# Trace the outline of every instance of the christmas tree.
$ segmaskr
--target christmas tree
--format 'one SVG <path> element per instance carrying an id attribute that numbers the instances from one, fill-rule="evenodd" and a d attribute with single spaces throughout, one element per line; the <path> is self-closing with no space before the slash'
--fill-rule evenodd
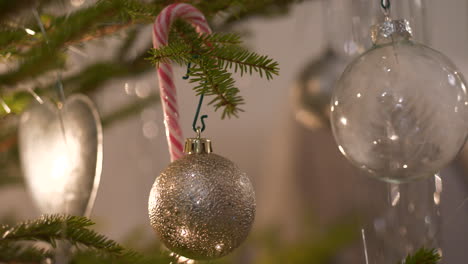
<path id="1" fill-rule="evenodd" d="M 171 44 L 157 49 L 151 48 L 150 42 L 136 54 L 133 48 L 146 26 L 152 23 L 159 12 L 174 1 L 99 0 L 64 13 L 60 8 L 64 2 L 55 0 L 18 1 L 0 0 L 0 58 L 9 68 L 0 72 L 0 87 L 2 104 L 0 126 L 0 186 L 20 185 L 24 184 L 19 162 L 17 133 L 19 117 L 36 98 L 53 98 L 57 103 L 63 99 L 63 94 L 83 93 L 91 96 L 96 95 L 110 80 L 138 76 L 151 71 L 161 63 L 173 62 L 187 69 L 187 77 L 196 93 L 206 95 L 215 109 L 221 111 L 220 118 L 231 118 L 241 114 L 244 101 L 231 74 L 249 75 L 256 74 L 268 80 L 279 74 L 279 64 L 271 58 L 274 54 L 262 55 L 249 50 L 242 45 L 242 35 L 231 31 L 235 24 L 255 16 L 271 17 L 286 14 L 291 6 L 300 1 L 290 0 L 250 0 L 184 1 L 201 10 L 213 27 L 215 33 L 208 35 L 200 35 L 184 21 L 176 21 L 170 33 Z M 21 223 L 14 222 L 4 219 L 0 231 L 0 263 L 44 263 L 66 261 L 72 263 L 169 263 L 181 259 L 161 249 L 159 244 L 146 245 L 144 249 L 137 251 L 121 245 L 92 230 L 93 223 L 89 218 L 67 215 L 45 215 L 37 219 Z M 256 244 L 267 243 L 267 253 L 257 263 L 324 263 L 331 259 L 336 250 L 356 239 L 355 224 L 347 222 L 333 225 L 320 237 L 313 240 L 307 238 L 287 247 L 275 244 L 279 239 L 269 232 L 254 237 L 250 243 Z M 82 52 L 88 43 L 117 36 L 120 40 L 115 53 L 111 58 L 100 58 L 80 69 L 62 74 L 70 65 L 70 54 Z M 159 102 L 159 94 L 152 94 L 121 107 L 101 118 L 104 129 L 138 113 L 147 106 Z M 436 251 L 422 249 L 406 259 L 405 263 L 435 264 L 440 260 Z M 215 263 L 231 263 L 231 258 L 225 258 Z M 37 246 L 36 241 L 44 242 L 46 246 Z"/>

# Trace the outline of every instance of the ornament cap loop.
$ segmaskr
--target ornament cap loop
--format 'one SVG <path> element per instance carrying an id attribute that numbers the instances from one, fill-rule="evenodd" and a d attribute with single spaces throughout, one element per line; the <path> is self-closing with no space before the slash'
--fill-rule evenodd
<path id="1" fill-rule="evenodd" d="M 386 19 L 383 23 L 378 24 L 371 26 L 371 38 L 374 45 L 386 44 L 403 39 L 407 40 L 412 37 L 412 30 L 410 26 L 409 21 L 403 19 L 399 20 Z"/>
<path id="2" fill-rule="evenodd" d="M 184 152 L 187 154 L 208 154 L 212 152 L 212 148 L 211 141 L 210 139 L 197 137 L 198 138 L 187 138 L 185 142 Z"/>

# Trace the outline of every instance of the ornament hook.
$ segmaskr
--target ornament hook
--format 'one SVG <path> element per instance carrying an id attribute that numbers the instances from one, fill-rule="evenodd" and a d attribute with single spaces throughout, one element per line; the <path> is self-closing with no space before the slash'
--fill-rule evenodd
<path id="1" fill-rule="evenodd" d="M 187 68 L 186 75 L 181 78 L 185 80 L 189 79 L 190 76 L 189 75 L 190 73 L 191 63 L 190 61 L 187 65 Z"/>
<path id="2" fill-rule="evenodd" d="M 199 102 L 197 107 L 196 112 L 192 125 L 193 130 L 198 134 L 198 130 L 200 130 L 200 133 L 204 131 L 206 127 L 204 120 L 204 119 L 208 117 L 208 115 L 202 115 L 200 119 L 200 121 L 202 125 L 201 127 L 196 125 L 200 112 L 201 106 L 203 102 L 204 95 L 203 92 L 200 96 Z"/>
<path id="3" fill-rule="evenodd" d="M 390 0 L 381 0 L 381 6 L 383 10 L 384 15 L 387 17 L 389 16 L 391 4 Z"/>
<path id="4" fill-rule="evenodd" d="M 187 67 L 186 75 L 183 76 L 182 79 L 187 80 L 188 80 L 190 76 L 189 73 L 190 75 L 191 62 L 188 62 Z M 196 59 L 198 58 L 198 55 L 193 55 L 193 58 Z"/>
<path id="5" fill-rule="evenodd" d="M 381 0 L 381 7 L 386 10 L 387 10 L 389 9 L 391 5 L 390 0 Z"/>

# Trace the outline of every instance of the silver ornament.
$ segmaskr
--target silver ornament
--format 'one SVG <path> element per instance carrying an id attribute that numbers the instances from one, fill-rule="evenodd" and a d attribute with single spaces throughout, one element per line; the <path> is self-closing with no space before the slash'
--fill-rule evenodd
<path id="1" fill-rule="evenodd" d="M 253 223 L 255 215 L 255 194 L 251 183 L 247 175 L 239 170 L 235 164 L 224 157 L 211 153 L 211 146 L 209 140 L 197 138 L 198 139 L 188 139 L 186 143 L 186 156 L 170 164 L 156 179 L 151 191 L 149 199 L 149 213 L 151 224 L 162 241 L 169 249 L 182 256 L 193 259 L 211 259 L 221 257 L 229 253 L 239 246 L 247 237 Z"/>
<path id="2" fill-rule="evenodd" d="M 341 56 L 329 48 L 321 57 L 307 64 L 298 77 L 291 90 L 296 120 L 311 130 L 327 127 L 329 126 L 330 99 L 334 85 L 348 62 L 347 58 Z"/>
<path id="3" fill-rule="evenodd" d="M 94 203 L 101 175 L 102 161 L 102 130 L 99 116 L 92 102 L 83 95 L 72 95 L 62 104 L 60 109 L 46 100 L 43 104 L 35 103 L 21 115 L 19 127 L 19 148 L 22 168 L 29 192 L 41 213 L 62 213 L 76 215 L 89 215 Z"/>

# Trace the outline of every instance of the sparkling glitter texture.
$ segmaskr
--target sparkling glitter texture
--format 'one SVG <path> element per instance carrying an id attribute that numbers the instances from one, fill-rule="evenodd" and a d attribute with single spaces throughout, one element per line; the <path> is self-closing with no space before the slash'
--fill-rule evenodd
<path id="1" fill-rule="evenodd" d="M 208 153 L 187 155 L 171 164 L 157 177 L 150 194 L 149 201 L 149 212 L 151 224 L 160 238 L 169 249 L 180 255 L 193 259 L 211 259 L 221 257 L 229 253 L 239 246 L 247 237 L 253 223 L 255 214 L 255 194 L 251 183 L 247 175 L 239 170 L 235 164 L 223 157 L 212 153 Z"/>

